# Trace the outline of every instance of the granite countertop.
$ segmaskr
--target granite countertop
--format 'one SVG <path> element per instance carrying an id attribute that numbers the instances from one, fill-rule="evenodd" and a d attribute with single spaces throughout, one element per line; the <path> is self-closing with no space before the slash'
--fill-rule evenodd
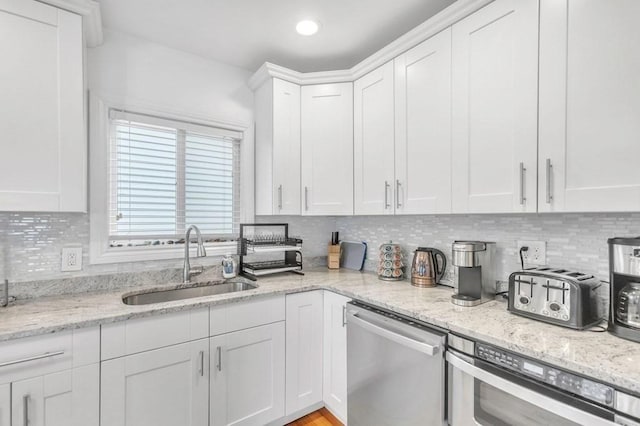
<path id="1" fill-rule="evenodd" d="M 292 293 L 315 289 L 326 289 L 406 315 L 459 334 L 489 343 L 614 385 L 640 395 L 640 343 L 631 342 L 603 332 L 578 331 L 547 324 L 514 315 L 507 311 L 505 302 L 496 300 L 474 307 L 459 307 L 450 302 L 452 290 L 446 287 L 418 288 L 411 286 L 407 281 L 389 282 L 378 280 L 374 274 L 343 270 L 333 271 L 323 269 L 309 271 L 303 276 L 288 274 L 260 278 L 257 289 L 234 293 L 141 306 L 129 306 L 122 303 L 122 295 L 158 287 L 145 286 L 139 290 L 116 291 L 49 297 L 20 301 L 6 308 L 0 308 L 0 341 L 107 323 L 169 312 L 240 301 L 256 297 Z"/>

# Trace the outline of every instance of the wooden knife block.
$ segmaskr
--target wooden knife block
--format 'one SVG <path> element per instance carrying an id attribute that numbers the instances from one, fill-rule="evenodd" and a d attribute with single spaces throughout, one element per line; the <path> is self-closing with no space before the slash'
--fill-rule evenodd
<path id="1" fill-rule="evenodd" d="M 341 247 L 339 244 L 335 245 L 329 244 L 328 247 L 328 256 L 327 263 L 329 269 L 339 269 L 340 265 Z"/>

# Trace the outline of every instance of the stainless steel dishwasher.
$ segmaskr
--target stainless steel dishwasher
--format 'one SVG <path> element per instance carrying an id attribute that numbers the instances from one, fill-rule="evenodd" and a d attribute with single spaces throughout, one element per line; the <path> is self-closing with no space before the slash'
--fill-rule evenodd
<path id="1" fill-rule="evenodd" d="M 441 331 L 405 317 L 378 308 L 352 301 L 347 306 L 347 386 L 348 426 L 445 425 L 445 366 L 444 355 L 446 334 Z"/>

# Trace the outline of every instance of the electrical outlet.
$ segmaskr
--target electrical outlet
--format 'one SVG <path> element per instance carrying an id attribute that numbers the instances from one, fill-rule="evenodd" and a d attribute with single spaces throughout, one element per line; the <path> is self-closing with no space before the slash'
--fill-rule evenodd
<path id="1" fill-rule="evenodd" d="M 82 270 L 82 248 L 80 247 L 78 248 L 63 248 L 61 255 L 61 272 L 72 271 L 78 271 Z"/>
<path id="2" fill-rule="evenodd" d="M 517 255 L 519 256 L 520 248 L 526 246 L 529 250 L 522 253 L 525 267 L 533 265 L 546 265 L 546 242 L 542 241 L 517 241 Z"/>

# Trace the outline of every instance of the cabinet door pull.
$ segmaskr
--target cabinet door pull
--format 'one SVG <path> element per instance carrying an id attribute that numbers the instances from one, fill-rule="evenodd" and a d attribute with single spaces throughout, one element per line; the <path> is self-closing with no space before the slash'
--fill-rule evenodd
<path id="1" fill-rule="evenodd" d="M 58 351 L 56 352 L 48 352 L 43 354 L 21 359 L 4 362 L 0 364 L 0 368 L 3 367 L 14 365 L 42 359 L 62 355 L 66 352 L 62 351 Z"/>
<path id="2" fill-rule="evenodd" d="M 402 207 L 400 192 L 401 183 L 399 179 L 397 179 L 396 182 L 396 208 L 398 208 L 398 209 Z"/>
<path id="3" fill-rule="evenodd" d="M 553 168 L 550 157 L 546 161 L 546 201 L 549 205 L 552 202 L 553 198 L 551 181 L 552 177 L 551 178 L 552 172 L 552 166 Z"/>
<path id="4" fill-rule="evenodd" d="M 305 206 L 305 211 L 308 211 L 309 207 L 308 206 L 308 188 L 306 185 L 305 188 L 304 200 Z"/>
<path id="5" fill-rule="evenodd" d="M 217 362 L 216 367 L 218 371 L 221 371 L 222 369 L 222 357 L 221 346 L 219 346 L 216 348 L 217 354 Z"/>
<path id="6" fill-rule="evenodd" d="M 520 176 L 520 205 L 524 205 L 526 200 L 525 193 L 525 179 L 526 169 L 523 162 L 520 162 L 519 166 Z"/>
<path id="7" fill-rule="evenodd" d="M 29 426 L 29 402 L 30 396 L 27 394 L 23 396 L 23 426 Z"/>
<path id="8" fill-rule="evenodd" d="M 281 185 L 279 185 L 278 192 L 278 206 L 279 210 L 282 210 L 283 200 L 283 186 Z"/>
<path id="9" fill-rule="evenodd" d="M 384 208 L 387 209 L 392 206 L 390 204 L 388 201 L 388 191 L 390 186 L 387 180 L 384 183 Z"/>
<path id="10" fill-rule="evenodd" d="M 199 369 L 198 371 L 201 377 L 205 376 L 204 375 L 204 351 L 200 351 L 199 354 Z"/>
<path id="11" fill-rule="evenodd" d="M 345 304 L 342 308 L 342 326 L 345 327 L 346 325 L 346 306 Z"/>

